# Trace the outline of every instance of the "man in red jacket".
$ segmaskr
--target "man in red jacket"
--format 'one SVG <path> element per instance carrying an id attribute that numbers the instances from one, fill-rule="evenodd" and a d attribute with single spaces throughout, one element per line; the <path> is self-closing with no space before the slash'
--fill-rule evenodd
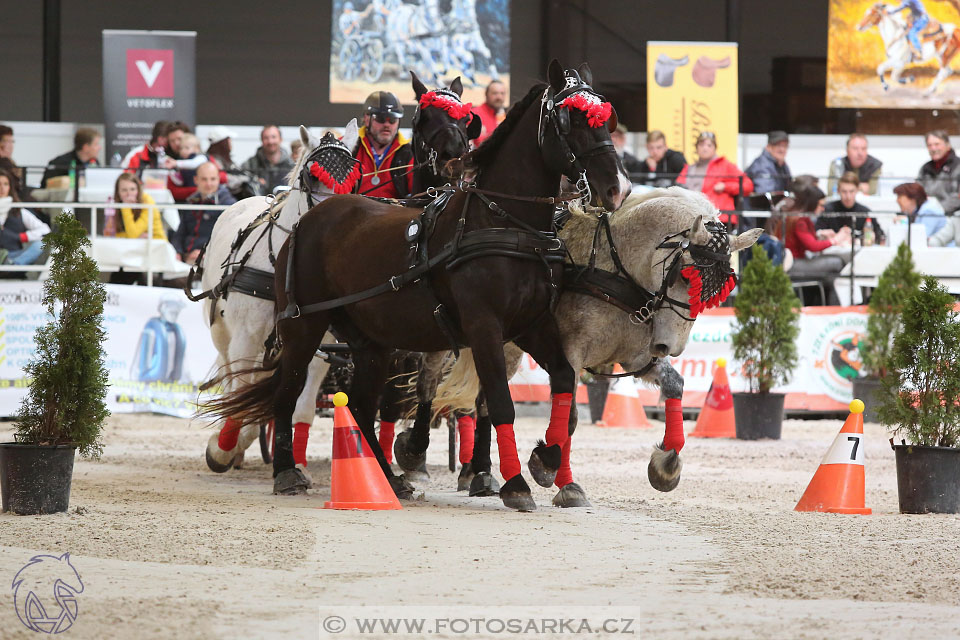
<path id="1" fill-rule="evenodd" d="M 394 94 L 384 91 L 371 93 L 364 104 L 363 125 L 359 131 L 359 140 L 353 154 L 360 162 L 363 175 L 360 187 L 360 194 L 376 197 L 391 198 L 403 198 L 411 195 L 413 180 L 413 148 L 399 132 L 399 122 L 403 114 L 402 106 Z"/>
<path id="2" fill-rule="evenodd" d="M 474 113 L 480 117 L 482 125 L 481 135 L 475 141 L 476 147 L 486 140 L 505 117 L 505 106 L 507 98 L 506 85 L 497 79 L 488 84 L 485 94 L 485 103 L 475 108 Z"/>
<path id="3" fill-rule="evenodd" d="M 150 141 L 141 148 L 131 151 L 122 163 L 122 167 L 141 175 L 144 168 L 163 168 L 158 161 L 158 152 L 167 145 L 167 132 L 171 123 L 162 120 L 155 123 L 151 133 Z"/>

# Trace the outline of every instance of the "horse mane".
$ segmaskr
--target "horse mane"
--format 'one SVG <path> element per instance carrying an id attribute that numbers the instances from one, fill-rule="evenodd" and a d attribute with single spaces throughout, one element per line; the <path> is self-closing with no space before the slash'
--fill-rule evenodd
<path id="1" fill-rule="evenodd" d="M 505 118 L 496 128 L 492 134 L 477 148 L 464 156 L 463 161 L 465 165 L 474 168 L 478 168 L 490 163 L 504 142 L 508 138 L 530 106 L 538 100 L 546 87 L 546 83 L 538 83 L 533 86 L 525 97 L 518 101 L 507 110 Z"/>

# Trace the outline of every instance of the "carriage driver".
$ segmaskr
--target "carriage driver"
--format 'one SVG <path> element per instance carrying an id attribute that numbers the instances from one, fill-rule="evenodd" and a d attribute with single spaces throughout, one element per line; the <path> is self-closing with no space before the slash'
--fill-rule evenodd
<path id="1" fill-rule="evenodd" d="M 384 91 L 377 91 L 369 95 L 364 104 L 363 125 L 359 131 L 359 140 L 353 154 L 360 162 L 363 175 L 359 192 L 364 195 L 389 198 L 404 198 L 411 194 L 413 179 L 413 154 L 412 147 L 404 136 L 399 133 L 399 122 L 403 114 L 403 109 L 395 94 Z"/>

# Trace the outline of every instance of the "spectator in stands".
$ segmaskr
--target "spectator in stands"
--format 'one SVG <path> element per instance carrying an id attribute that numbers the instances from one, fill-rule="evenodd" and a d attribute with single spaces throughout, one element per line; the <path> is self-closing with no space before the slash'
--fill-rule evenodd
<path id="1" fill-rule="evenodd" d="M 0 263 L 20 265 L 35 264 L 43 252 L 42 237 L 50 232 L 50 227 L 28 209 L 14 206 L 20 200 L 13 187 L 15 178 L 8 172 L 0 169 L 0 231 Z"/>
<path id="2" fill-rule="evenodd" d="M 869 195 L 876 195 L 878 187 L 878 180 L 882 167 L 882 162 L 867 153 L 868 146 L 866 136 L 861 133 L 854 133 L 849 136 L 846 146 L 846 156 L 835 158 L 830 165 L 827 188 L 828 194 L 836 194 L 838 190 L 838 179 L 847 172 L 854 172 L 859 180 L 858 189 L 863 193 Z"/>
<path id="3" fill-rule="evenodd" d="M 118 178 L 115 184 L 114 201 L 119 204 L 142 204 L 151 206 L 145 209 L 125 207 L 121 207 L 116 237 L 127 238 L 147 238 L 149 219 L 153 219 L 153 239 L 167 240 L 162 218 L 159 209 L 154 206 L 155 202 L 150 195 L 144 192 L 142 183 L 138 177 L 131 173 L 123 173 Z"/>
<path id="4" fill-rule="evenodd" d="M 399 131 L 399 124 L 403 111 L 399 101 L 394 94 L 384 91 L 378 91 L 369 95 L 364 105 L 363 121 L 354 155 L 359 161 L 364 175 L 361 182 L 360 193 L 376 197 L 397 198 L 407 197 L 412 191 L 413 174 L 409 168 L 413 162 L 412 146 Z"/>
<path id="5" fill-rule="evenodd" d="M 208 242 L 215 223 L 221 212 L 210 210 L 181 210 L 179 227 L 169 239 L 177 251 L 177 258 L 189 264 L 195 263 L 200 251 Z M 196 181 L 196 190 L 188 199 L 189 203 L 208 205 L 208 204 L 229 205 L 236 202 L 226 187 L 221 185 L 218 167 L 211 161 L 197 168 L 195 177 Z"/>
<path id="6" fill-rule="evenodd" d="M 816 255 L 829 247 L 849 245 L 852 237 L 848 226 L 839 231 L 824 230 L 817 234 L 811 216 L 823 211 L 825 194 L 815 186 L 802 187 L 789 198 L 782 210 L 787 213 L 785 227 L 781 216 L 775 216 L 770 219 L 770 233 L 782 239 L 786 247 L 792 253 L 793 263 L 789 273 L 792 280 L 816 279 L 823 282 L 827 296 L 826 305 L 838 305 L 839 301 L 833 285 L 836 276 L 845 265 L 844 258 L 839 255 Z"/>
<path id="7" fill-rule="evenodd" d="M 99 166 L 98 157 L 101 150 L 101 136 L 95 129 L 80 127 L 74 137 L 74 146 L 73 150 L 52 159 L 48 164 L 42 179 L 42 185 L 47 188 L 51 188 L 50 181 L 61 176 L 68 176 L 65 187 L 69 189 L 68 197 L 73 201 L 78 201 L 79 187 L 82 181 L 85 168 L 89 166 Z"/>
<path id="8" fill-rule="evenodd" d="M 928 239 L 934 236 L 947 225 L 947 219 L 944 214 L 944 210 L 940 203 L 929 199 L 924 187 L 919 182 L 899 184 L 894 190 L 901 212 L 908 218 L 910 223 L 920 223 L 924 225 Z"/>
<path id="9" fill-rule="evenodd" d="M 25 175 L 23 169 L 17 166 L 13 160 L 13 156 L 15 141 L 14 132 L 12 128 L 6 125 L 0 125 L 0 169 L 7 171 L 13 180 L 12 190 L 18 196 L 21 201 L 28 200 L 30 190 L 26 187 L 24 179 Z"/>
<path id="10" fill-rule="evenodd" d="M 771 193 L 787 191 L 791 181 L 791 172 L 785 160 L 789 145 L 789 139 L 786 131 L 771 131 L 768 135 L 768 142 L 764 150 L 750 165 L 745 172 L 753 181 L 754 189 L 757 193 Z"/>
<path id="11" fill-rule="evenodd" d="M 170 157 L 165 158 L 164 168 L 176 171 L 169 176 L 173 183 L 179 187 L 196 187 L 195 178 L 196 169 L 201 165 L 209 161 L 208 157 L 200 152 L 200 144 L 198 138 L 193 134 L 184 134 L 180 143 L 180 152 L 181 160 Z"/>
<path id="12" fill-rule="evenodd" d="M 927 134 L 925 140 L 931 159 L 921 167 L 917 181 L 924 189 L 927 198 L 937 198 L 945 214 L 949 216 L 954 214 L 960 207 L 960 160 L 952 149 L 948 134 L 943 130 L 934 130 Z"/>
<path id="13" fill-rule="evenodd" d="M 615 150 L 622 163 L 625 170 L 628 174 L 638 174 L 643 170 L 644 164 L 626 150 L 626 140 L 627 128 L 622 124 L 618 124 L 614 132 L 611 133 L 611 140 L 614 144 Z"/>
<path id="14" fill-rule="evenodd" d="M 166 136 L 167 137 L 166 154 L 176 159 L 181 158 L 180 153 L 180 145 L 184 134 L 192 133 L 191 127 L 180 121 L 173 121 L 168 128 Z"/>
<path id="15" fill-rule="evenodd" d="M 282 138 L 278 125 L 266 125 L 261 132 L 261 145 L 253 156 L 243 163 L 242 169 L 256 175 L 266 192 L 271 192 L 277 186 L 285 184 L 285 178 L 294 167 L 289 153 L 281 146 Z"/>
<path id="16" fill-rule="evenodd" d="M 155 123 L 152 130 L 150 139 L 141 149 L 134 148 L 121 163 L 122 167 L 140 174 L 146 168 L 156 169 L 162 167 L 160 160 L 161 155 L 166 156 L 165 147 L 167 143 L 167 133 L 170 126 L 169 122 L 161 120 Z"/>
<path id="17" fill-rule="evenodd" d="M 236 136 L 232 131 L 225 127 L 219 125 L 212 128 L 208 134 L 209 146 L 206 153 L 209 159 L 217 163 L 222 171 L 226 173 L 226 184 L 228 189 L 235 198 L 240 199 L 249 195 L 254 195 L 256 191 L 249 191 L 244 188 L 250 178 L 241 174 L 240 166 L 235 163 L 232 157 L 232 138 Z"/>
<path id="18" fill-rule="evenodd" d="M 499 80 L 493 80 L 487 86 L 485 92 L 485 103 L 475 108 L 473 112 L 480 117 L 482 126 L 480 134 L 474 143 L 477 147 L 488 138 L 505 117 L 506 113 L 507 90 L 505 84 Z"/>
<path id="19" fill-rule="evenodd" d="M 290 146 L 291 150 L 291 158 L 292 162 L 296 165 L 300 158 L 303 148 L 303 144 L 301 140 L 296 139 L 291 142 Z"/>
<path id="20" fill-rule="evenodd" d="M 858 174 L 852 171 L 847 171 L 838 179 L 838 189 L 840 198 L 825 204 L 824 214 L 849 214 L 854 213 L 865 214 L 870 212 L 869 208 L 857 202 L 856 197 L 863 184 Z M 859 233 L 864 230 L 867 217 L 863 215 L 858 216 L 844 215 L 822 215 L 816 221 L 816 230 L 830 230 L 838 232 L 845 228 L 850 229 L 855 228 Z M 884 235 L 880 226 L 875 218 L 871 218 L 870 223 L 873 230 L 876 244 L 883 244 Z"/>
<path id="21" fill-rule="evenodd" d="M 637 183 L 657 187 L 668 187 L 676 183 L 679 175 L 686 165 L 686 160 L 682 152 L 674 150 L 668 148 L 664 134 L 658 130 L 652 130 L 648 132 L 646 146 L 648 153 L 647 157 L 641 166 L 642 176 L 635 180 Z"/>
<path id="22" fill-rule="evenodd" d="M 729 226 L 736 227 L 739 221 L 737 214 L 733 212 L 736 207 L 734 197 L 741 195 L 749 195 L 753 190 L 753 182 L 735 164 L 716 154 L 716 135 L 712 132 L 703 130 L 698 137 L 696 144 L 698 162 L 685 165 L 677 181 L 679 185 L 685 185 L 688 189 L 702 191 L 711 202 L 721 211 L 720 219 Z M 741 180 L 743 187 L 741 191 Z"/>

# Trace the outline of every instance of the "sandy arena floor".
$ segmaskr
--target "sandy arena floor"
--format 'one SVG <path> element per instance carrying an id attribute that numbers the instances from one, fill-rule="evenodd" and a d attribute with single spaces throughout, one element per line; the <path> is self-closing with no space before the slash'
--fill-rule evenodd
<path id="1" fill-rule="evenodd" d="M 841 425 L 840 421 L 787 421 L 782 441 L 687 440 L 681 485 L 669 495 L 653 491 L 645 477 L 649 450 L 663 429 L 627 430 L 581 426 L 574 441 L 574 472 L 595 507 L 566 511 L 549 506 L 555 491 L 533 486 L 540 510 L 526 515 L 506 510 L 497 498 L 472 499 L 455 492 L 455 476 L 446 470 L 446 430 L 436 431 L 428 467 L 433 478 L 417 486 L 425 494 L 399 512 L 341 512 L 318 509 L 329 495 L 330 419 L 316 420 L 308 453 L 316 488 L 304 497 L 280 498 L 269 495 L 273 484 L 254 444 L 244 468 L 219 476 L 207 471 L 202 454 L 210 432 L 196 423 L 152 415 L 123 415 L 110 418 L 101 462 L 77 461 L 70 513 L 36 518 L 0 514 L 0 585 L 7 585 L 32 555 L 70 553 L 85 585 L 76 622 L 63 638 L 380 637 L 398 634 L 359 633 L 351 617 L 359 606 L 392 605 L 389 615 L 573 616 L 630 619 L 629 635 L 668 638 L 960 638 L 960 517 L 899 515 L 893 455 L 880 425 L 866 426 L 867 503 L 873 516 L 796 513 L 792 510 Z M 34 638 L 15 616 L 11 590 L 0 588 L 0 638 Z M 522 418 L 516 427 L 523 461 L 546 426 L 545 419 Z M 512 637 L 494 627 L 458 635 L 447 628 L 431 637 Z M 345 617 L 347 631 L 328 635 L 320 627 L 330 614 Z M 0 441 L 10 440 L 9 423 L 0 424 Z"/>

